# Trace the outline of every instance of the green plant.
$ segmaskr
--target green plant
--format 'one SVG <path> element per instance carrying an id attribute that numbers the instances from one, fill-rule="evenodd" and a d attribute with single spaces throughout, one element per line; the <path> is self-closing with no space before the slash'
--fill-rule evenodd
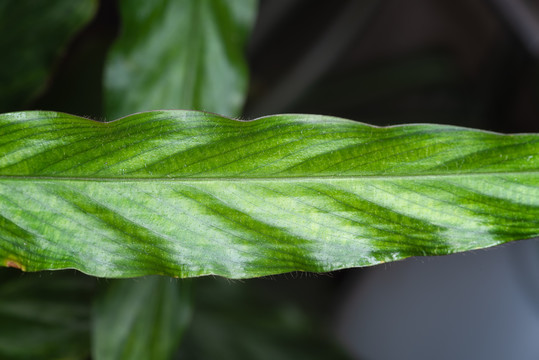
<path id="1" fill-rule="evenodd" d="M 103 277 L 128 277 L 159 274 L 183 278 L 204 275 L 217 275 L 233 278 L 255 277 L 293 271 L 325 272 L 347 267 L 371 265 L 417 255 L 438 255 L 490 246 L 512 240 L 530 238 L 537 234 L 539 143 L 538 135 L 502 135 L 440 125 L 419 125 L 378 128 L 336 118 L 307 115 L 281 115 L 245 122 L 189 111 L 161 111 L 142 113 L 105 124 L 64 114 L 39 111 L 7 114 L 0 117 L 0 125 L 5 131 L 0 183 L 3 206 L 4 264 L 30 271 L 73 267 L 91 275 Z"/>
<path id="2" fill-rule="evenodd" d="M 0 258 L 2 265 L 30 271 L 73 268 L 94 276 L 116 278 L 161 274 L 180 278 L 214 274 L 230 278 L 246 278 L 299 270 L 318 272 L 379 263 L 419 255 L 442 255 L 539 235 L 539 136 L 534 134 L 506 135 L 442 125 L 414 125 L 380 128 L 332 117 L 307 115 L 275 115 L 253 121 L 238 121 L 205 112 L 171 110 L 144 112 L 106 123 L 51 111 L 12 112 L 0 116 Z M 219 112 L 229 116 L 239 116 L 246 88 L 246 67 L 242 52 L 255 11 L 255 1 L 125 1 L 119 3 L 124 27 L 109 53 L 105 73 L 104 113 L 109 120 L 139 111 L 163 108 L 185 108 Z M 0 342 L 0 352 L 10 358 L 83 357 L 88 354 L 92 333 L 92 356 L 98 359 L 170 359 L 189 323 L 191 308 L 190 283 L 162 277 L 108 281 L 101 284 L 93 305 L 89 299 L 96 289 L 93 279 L 61 273 L 44 286 L 42 279 L 29 276 L 19 279 L 9 271 L 2 282 L 3 324 L 13 324 L 15 336 L 24 332 L 35 335 L 35 340 L 14 342 L 7 334 Z M 96 2 L 88 1 L 78 9 L 88 15 L 79 18 L 79 26 L 89 19 Z M 195 357 L 197 339 L 192 333 L 185 353 Z M 63 302 L 47 301 L 47 292 L 62 294 Z M 15 109 L 29 99 L 19 96 L 8 104 Z M 297 321 L 290 333 L 303 333 L 304 322 Z M 4 68 L 4 76 L 21 86 L 16 77 Z M 72 346 L 64 346 L 66 333 L 73 338 Z M 26 88 L 35 90 L 37 82 L 27 83 Z M 200 332 L 211 332 L 212 324 Z M 316 351 L 318 356 L 333 350 Z M 75 287 L 80 293 L 69 297 Z M 15 8 L 19 2 L 5 2 Z"/>

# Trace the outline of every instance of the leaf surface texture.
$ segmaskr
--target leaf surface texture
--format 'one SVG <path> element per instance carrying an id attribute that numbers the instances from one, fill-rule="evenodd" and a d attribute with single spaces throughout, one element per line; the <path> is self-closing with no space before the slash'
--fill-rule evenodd
<path id="1" fill-rule="evenodd" d="M 279 115 L 246 122 L 195 111 L 156 111 L 133 115 L 110 123 L 101 123 L 60 113 L 28 112 L 5 114 L 0 117 L 0 239 L 2 264 L 31 270 L 75 268 L 92 275 L 108 277 L 127 277 L 154 274 L 188 277 L 215 274 L 236 279 L 300 270 L 318 272 L 368 265 L 419 255 L 441 255 L 539 236 L 539 138 L 537 134 L 503 135 L 451 126 L 415 125 L 380 128 L 338 118 L 309 115 Z"/>

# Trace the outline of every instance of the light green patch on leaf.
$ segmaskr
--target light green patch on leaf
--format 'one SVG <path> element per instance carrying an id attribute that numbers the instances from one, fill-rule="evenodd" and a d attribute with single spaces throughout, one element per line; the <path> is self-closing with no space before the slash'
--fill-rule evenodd
<path id="1" fill-rule="evenodd" d="M 122 27 L 120 35 L 109 56 L 105 79 L 106 103 L 106 114 L 112 119 L 134 112 L 157 109 L 176 109 L 180 108 L 210 111 L 236 116 L 240 113 L 247 85 L 247 71 L 244 55 L 247 37 L 255 17 L 256 1 L 252 0 L 198 0 L 159 0 L 155 1 L 125 0 L 120 3 L 122 18 Z"/>
<path id="2" fill-rule="evenodd" d="M 189 111 L 157 111 L 133 115 L 111 123 L 101 123 L 65 114 L 49 112 L 20 112 L 0 116 L 0 204 L 0 259 L 16 263 L 26 270 L 73 268 L 101 277 L 128 277 L 155 274 L 186 277 L 214 274 L 232 278 L 246 278 L 299 270 L 315 272 L 370 265 L 420 255 L 439 255 L 480 248 L 539 235 L 539 134 L 503 135 L 457 127 L 426 124 L 380 128 L 338 118 L 310 115 L 278 115 L 247 122 L 238 121 L 206 113 Z"/>
<path id="3" fill-rule="evenodd" d="M 39 93 L 43 88 L 55 61 L 57 61 L 70 40 L 79 31 L 90 21 L 97 9 L 97 0 L 57 0 L 53 2 L 45 0 L 3 0 L 0 4 L 0 45 L 2 52 L 2 65 L 0 69 L 0 111 L 4 112 L 22 108 Z"/>

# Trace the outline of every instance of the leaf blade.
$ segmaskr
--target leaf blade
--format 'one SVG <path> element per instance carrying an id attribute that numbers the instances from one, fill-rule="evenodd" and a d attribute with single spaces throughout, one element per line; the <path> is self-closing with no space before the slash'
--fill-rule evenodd
<path id="1" fill-rule="evenodd" d="M 90 342 L 89 338 L 90 330 L 91 299 L 95 286 L 95 280 L 89 277 L 75 276 L 71 273 L 64 272 L 33 274 L 25 274 L 21 276 L 20 272 L 9 269 L 1 269 L 0 274 L 0 321 L 0 357 L 8 359 L 49 359 L 53 358 L 70 359 L 81 359 L 87 357 L 90 351 Z"/>
<path id="2" fill-rule="evenodd" d="M 120 3 L 123 25 L 123 29 L 109 56 L 105 72 L 106 114 L 112 118 L 124 116 L 134 111 L 185 108 L 212 111 L 237 116 L 242 108 L 247 85 L 247 69 L 243 53 L 249 30 L 255 17 L 256 0 L 246 0 L 229 2 L 219 1 L 161 0 L 150 3 L 138 0 L 131 0 Z"/>
<path id="3" fill-rule="evenodd" d="M 167 278 L 153 276 L 141 279 L 131 280 L 117 280 L 112 282 L 96 301 L 94 305 L 93 350 L 94 357 L 101 359 L 169 359 L 175 350 L 191 316 L 191 308 L 189 284 L 185 281 L 180 284 Z"/>
<path id="4" fill-rule="evenodd" d="M 474 249 L 539 235 L 539 137 L 533 134 L 503 135 L 456 127 L 436 125 L 415 125 L 379 128 L 342 119 L 308 115 L 279 115 L 245 123 L 205 113 L 186 111 L 159 111 L 138 114 L 105 124 L 58 113 L 36 112 L 5 114 L 0 120 L 0 150 L 5 154 L 0 161 L 0 213 L 5 225 L 2 257 L 29 270 L 72 267 L 97 276 L 122 277 L 157 274 L 185 277 L 214 274 L 235 278 L 252 277 L 297 270 L 323 272 L 347 267 L 364 266 L 416 255 L 444 254 Z M 26 251 L 19 245 L 26 236 L 37 251 Z M 61 241 L 69 238 L 81 239 L 75 246 Z"/>
<path id="5" fill-rule="evenodd" d="M 11 50 L 5 52 L 2 58 L 4 64 L 0 69 L 0 79 L 2 86 L 0 90 L 0 111 L 4 112 L 23 108 L 42 91 L 51 69 L 73 36 L 85 26 L 97 12 L 97 0 L 74 1 L 58 1 L 53 5 L 46 1 L 3 1 L 0 5 L 0 32 L 5 35 L 0 38 L 0 47 Z"/>

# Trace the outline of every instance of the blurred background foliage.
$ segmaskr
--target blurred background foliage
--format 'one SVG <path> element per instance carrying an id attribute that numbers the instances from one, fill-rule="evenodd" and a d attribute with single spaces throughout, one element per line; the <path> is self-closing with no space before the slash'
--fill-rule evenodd
<path id="1" fill-rule="evenodd" d="M 205 110 L 248 119 L 275 113 L 294 112 L 334 115 L 378 125 L 425 122 L 452 124 L 503 132 L 539 132 L 539 8 L 532 0 L 406 0 L 345 0 L 332 2 L 317 0 L 190 0 L 145 2 L 134 0 L 53 0 L 5 0 L 0 5 L 0 45 L 4 50 L 0 62 L 0 112 L 37 109 L 62 111 L 99 120 L 110 120 L 133 112 L 161 108 L 185 108 Z M 359 291 L 366 304 L 376 297 L 377 286 L 361 287 L 390 268 L 382 265 L 368 269 L 352 269 L 323 275 L 291 274 L 239 282 L 215 278 L 182 281 L 157 277 L 132 281 L 94 279 L 73 271 L 27 274 L 11 269 L 0 270 L 0 358 L 50 359 L 137 358 L 128 351 L 147 346 L 171 331 L 162 348 L 156 347 L 157 358 L 280 359 L 392 358 L 372 349 L 394 343 L 382 334 L 374 345 L 364 345 L 365 339 L 341 337 L 343 322 L 360 303 L 350 303 L 350 292 Z M 520 272 L 524 297 L 538 300 L 536 276 L 528 283 Z M 121 346 L 124 355 L 103 356 L 109 347 Z M 366 327 L 399 320 L 394 317 L 376 319 Z M 395 267 L 404 275 L 407 264 L 417 265 L 412 258 Z M 427 274 L 437 261 L 426 261 L 420 274 Z M 420 316 L 421 309 L 408 307 L 410 314 Z M 520 251 L 537 255 L 537 245 L 529 251 Z M 416 277 L 411 283 L 430 282 Z M 409 288 L 421 296 L 422 288 Z M 114 326 L 114 321 L 133 326 Z M 100 341 L 92 345 L 91 334 Z M 536 255 L 527 263 L 538 263 Z M 140 349 L 137 356 L 149 356 Z M 116 338 L 115 346 L 105 343 Z M 511 262 L 523 261 L 517 255 Z M 108 312 L 112 318 L 99 317 Z M 480 350 L 474 358 L 482 359 Z"/>

